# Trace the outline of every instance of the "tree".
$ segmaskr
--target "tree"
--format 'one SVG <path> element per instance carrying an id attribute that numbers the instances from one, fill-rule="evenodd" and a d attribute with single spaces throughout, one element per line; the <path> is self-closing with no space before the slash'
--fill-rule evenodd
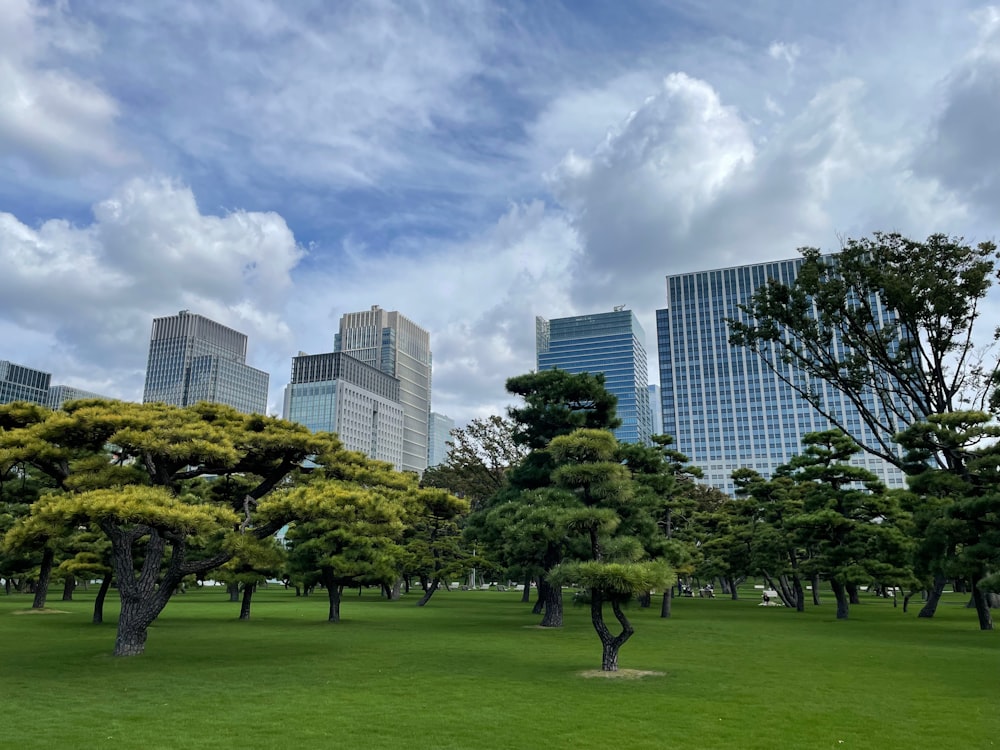
<path id="1" fill-rule="evenodd" d="M 452 430 L 452 446 L 444 463 L 427 469 L 422 477 L 422 486 L 447 489 L 452 493 L 467 500 L 476 509 L 505 487 L 508 472 L 522 461 L 528 452 L 526 447 L 514 441 L 515 423 L 510 419 L 494 415 L 484 419 L 474 419 L 465 427 Z"/>
<path id="2" fill-rule="evenodd" d="M 981 630 L 993 630 L 988 593 L 1000 591 L 1000 446 L 997 442 L 1000 430 L 989 413 L 981 412 L 953 412 L 931 415 L 924 422 L 914 425 L 900 435 L 900 443 L 906 448 L 911 491 L 922 501 L 916 507 L 924 517 L 923 532 L 918 549 L 925 559 L 933 562 L 933 569 L 968 578 L 972 586 L 972 597 Z M 960 471 L 950 471 L 934 466 L 931 457 L 944 453 L 959 457 Z"/>
<path id="3" fill-rule="evenodd" d="M 998 375 L 998 361 L 976 344 L 974 327 L 980 315 L 980 304 L 993 285 L 997 248 L 991 241 L 972 246 L 959 239 L 935 233 L 921 243 L 894 233 L 875 233 L 871 238 L 849 240 L 835 256 L 824 256 L 815 248 L 802 248 L 803 262 L 793 285 L 772 281 L 758 290 L 740 320 L 730 320 L 731 342 L 755 350 L 772 370 L 836 426 L 861 444 L 863 449 L 901 468 L 905 461 L 892 440 L 897 433 L 933 414 L 982 408 Z M 824 383 L 846 397 L 877 442 L 865 444 L 826 397 Z M 962 456 L 944 447 L 930 459 L 949 471 L 961 471 Z"/>
<path id="4" fill-rule="evenodd" d="M 803 436 L 804 452 L 778 471 L 802 486 L 802 513 L 788 520 L 790 526 L 799 530 L 803 544 L 814 552 L 802 567 L 814 570 L 829 581 L 837 601 L 837 619 L 847 619 L 849 615 L 848 587 L 874 580 L 900 583 L 912 577 L 906 566 L 909 556 L 908 542 L 895 523 L 900 512 L 892 496 L 888 494 L 875 475 L 863 468 L 849 463 L 850 458 L 858 451 L 857 445 L 839 430 L 815 433 Z"/>
<path id="5" fill-rule="evenodd" d="M 343 460 L 346 455 L 333 436 L 312 434 L 302 426 L 263 416 L 241 414 L 226 406 L 204 403 L 183 409 L 159 404 L 140 405 L 95 400 L 71 402 L 63 411 L 46 413 L 0 434 L 0 449 L 53 478 L 62 490 L 33 504 L 30 516 L 7 533 L 7 544 L 22 544 L 55 528 L 94 524 L 111 539 L 111 560 L 122 603 L 114 654 L 123 656 L 143 653 L 148 626 L 156 619 L 184 577 L 215 569 L 233 556 L 222 540 L 236 533 L 268 538 L 289 519 L 271 517 L 262 521 L 258 510 L 262 499 L 300 470 L 307 456 L 321 464 Z M 193 482 L 234 475 L 253 479 L 243 497 L 217 501 L 191 490 Z"/>
<path id="6" fill-rule="evenodd" d="M 618 445 L 613 435 L 605 430 L 582 429 L 555 438 L 547 445 L 556 466 L 553 479 L 557 486 L 571 493 L 577 498 L 578 506 L 566 514 L 567 530 L 584 536 L 588 543 L 584 559 L 563 563 L 551 572 L 552 585 L 574 582 L 588 589 L 592 623 L 602 645 L 602 671 L 618 671 L 618 651 L 635 632 L 622 607 L 634 596 L 665 584 L 669 580 L 670 570 L 664 563 L 651 561 L 640 539 L 627 533 L 629 529 L 622 526 L 622 519 L 633 497 L 633 483 L 628 469 L 616 460 Z M 605 622 L 604 604 L 608 604 L 622 629 L 616 636 Z"/>

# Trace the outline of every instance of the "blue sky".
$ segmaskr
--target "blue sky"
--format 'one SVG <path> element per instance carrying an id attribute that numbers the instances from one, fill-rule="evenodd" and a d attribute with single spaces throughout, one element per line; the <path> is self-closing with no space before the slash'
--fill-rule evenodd
<path id="1" fill-rule="evenodd" d="M 270 409 L 277 412 L 294 353 L 330 351 L 340 314 L 377 305 L 398 310 L 431 331 L 434 360 L 433 408 L 461 422 L 505 408 L 504 379 L 534 367 L 534 316 L 556 317 L 626 306 L 636 311 L 655 352 L 654 310 L 664 305 L 665 274 L 792 257 L 800 245 L 835 250 L 841 239 L 886 229 L 920 237 L 939 231 L 977 241 L 995 239 L 1000 190 L 1000 8 L 975 2 L 833 2 L 642 0 L 616 2 L 184 2 L 0 2 L 0 357 L 50 371 L 55 381 L 129 399 L 140 398 L 151 318 L 190 308 L 249 334 L 250 363 L 271 373 Z M 993 299 L 986 317 L 1000 319 Z"/>

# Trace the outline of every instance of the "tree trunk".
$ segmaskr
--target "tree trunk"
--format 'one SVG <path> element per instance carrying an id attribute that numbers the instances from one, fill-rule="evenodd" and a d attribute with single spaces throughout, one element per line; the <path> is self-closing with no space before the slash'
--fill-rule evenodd
<path id="1" fill-rule="evenodd" d="M 849 603 L 856 605 L 860 604 L 859 594 L 857 585 L 853 583 L 846 583 L 845 588 L 849 597 Z"/>
<path id="2" fill-rule="evenodd" d="M 738 586 L 735 578 L 729 577 L 726 581 L 729 588 L 728 592 L 730 595 L 732 600 L 735 601 L 739 599 Z"/>
<path id="3" fill-rule="evenodd" d="M 424 588 L 424 593 L 420 600 L 417 602 L 417 606 L 423 607 L 427 603 L 439 586 L 440 580 L 437 576 Z"/>
<path id="4" fill-rule="evenodd" d="M 672 611 L 673 586 L 671 586 L 664 591 L 662 600 L 660 617 L 665 619 L 671 617 Z"/>
<path id="5" fill-rule="evenodd" d="M 76 580 L 74 575 L 67 575 L 64 579 L 64 585 L 62 595 L 62 601 L 73 601 L 73 593 L 76 586 Z"/>
<path id="6" fill-rule="evenodd" d="M 402 584 L 402 579 L 397 578 L 389 588 L 387 594 L 387 598 L 391 601 L 397 601 L 401 598 Z"/>
<path id="7" fill-rule="evenodd" d="M 256 588 L 256 585 L 251 583 L 245 583 L 243 586 L 243 592 L 239 620 L 244 621 L 250 619 L 252 598 Z"/>
<path id="8" fill-rule="evenodd" d="M 328 622 L 340 623 L 340 606 L 344 585 L 331 584 L 327 586 L 329 602 L 329 615 Z"/>
<path id="9" fill-rule="evenodd" d="M 988 594 L 979 588 L 977 581 L 980 577 L 973 577 L 972 582 L 972 596 L 976 610 L 981 631 L 990 631 L 994 629 L 989 603 Z"/>
<path id="10" fill-rule="evenodd" d="M 617 636 L 613 636 L 607 627 L 603 615 L 603 609 L 604 595 L 599 589 L 591 589 L 591 610 L 592 622 L 602 644 L 602 671 L 618 671 L 618 656 L 620 648 L 633 634 L 634 630 L 623 612 L 619 603 L 615 600 L 611 601 L 613 611 L 622 628 L 622 632 Z"/>
<path id="11" fill-rule="evenodd" d="M 46 547 L 43 552 L 43 556 L 41 564 L 39 576 L 36 583 L 35 593 L 32 608 L 35 609 L 44 609 L 46 602 L 51 573 L 54 561 L 54 552 L 51 548 Z"/>
<path id="12" fill-rule="evenodd" d="M 795 607 L 797 612 L 804 612 L 805 608 L 805 595 L 801 579 L 796 572 L 792 577 L 792 581 L 795 599 Z"/>
<path id="13" fill-rule="evenodd" d="M 844 584 L 836 579 L 831 579 L 830 583 L 835 596 L 837 605 L 836 616 L 837 620 L 848 619 L 849 613 L 849 599 Z"/>
<path id="14" fill-rule="evenodd" d="M 522 603 L 526 603 L 530 602 L 530 596 L 531 582 L 532 580 L 530 576 L 526 576 L 524 581 L 521 600 Z"/>
<path id="15" fill-rule="evenodd" d="M 229 596 L 229 602 L 236 602 L 240 601 L 239 584 L 237 583 L 227 583 L 227 592 Z"/>
<path id="16" fill-rule="evenodd" d="M 932 618 L 935 614 L 947 580 L 943 574 L 936 574 L 934 578 L 933 586 L 929 593 L 927 600 L 923 607 L 918 614 L 918 618 Z"/>
<path id="17" fill-rule="evenodd" d="M 544 611 L 547 597 L 547 592 L 550 587 L 547 581 L 545 581 L 544 576 L 540 576 L 538 580 L 536 600 L 531 613 L 537 615 Z"/>
<path id="18" fill-rule="evenodd" d="M 562 627 L 563 623 L 563 607 L 562 588 L 558 585 L 547 585 L 544 606 L 544 615 L 540 625 L 543 627 Z"/>
<path id="19" fill-rule="evenodd" d="M 10 595 L 12 591 L 12 583 L 10 577 L 5 578 L 5 591 L 6 595 Z"/>
<path id="20" fill-rule="evenodd" d="M 94 605 L 93 616 L 92 620 L 94 624 L 101 624 L 103 621 L 103 608 L 106 597 L 112 581 L 112 575 L 109 571 L 104 577 L 95 599 Z"/>
<path id="21" fill-rule="evenodd" d="M 814 606 L 818 606 L 821 604 L 819 596 L 819 578 L 818 574 L 813 574 L 811 579 L 812 593 L 812 598 Z"/>
<path id="22" fill-rule="evenodd" d="M 641 608 L 649 608 L 651 605 L 651 591 L 646 591 L 639 595 L 638 597 Z"/>

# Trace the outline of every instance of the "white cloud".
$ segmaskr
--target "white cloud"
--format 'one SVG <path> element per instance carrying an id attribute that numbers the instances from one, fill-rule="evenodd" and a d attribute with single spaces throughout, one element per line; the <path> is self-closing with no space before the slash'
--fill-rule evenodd
<path id="1" fill-rule="evenodd" d="M 8 213 L 0 214 L 0 262 L 6 271 L 0 278 L 0 318 L 49 343 L 50 352 L 34 365 L 44 369 L 47 361 L 56 361 L 66 371 L 65 356 L 71 357 L 75 369 L 91 373 L 98 382 L 113 382 L 119 369 L 130 374 L 115 385 L 113 395 L 135 398 L 141 382 L 152 318 L 188 308 L 250 334 L 258 347 L 283 346 L 291 335 L 282 314 L 291 290 L 291 271 L 304 253 L 281 217 L 273 213 L 233 212 L 224 216 L 202 215 L 189 188 L 168 180 L 132 180 L 110 198 L 94 207 L 94 222 L 81 228 L 60 220 L 50 220 L 33 230 Z"/>
<path id="2" fill-rule="evenodd" d="M 119 110 L 117 102 L 94 83 L 75 74 L 72 70 L 56 61 L 63 58 L 71 59 L 93 53 L 97 45 L 96 34 L 91 28 L 74 22 L 64 14 L 61 5 L 40 7 L 26 0 L 6 0 L 3 4 L 3 22 L 0 26 L 0 157 L 27 161 L 37 168 L 58 175 L 74 174 L 101 167 L 121 167 L 134 158 L 117 144 L 114 129 Z"/>

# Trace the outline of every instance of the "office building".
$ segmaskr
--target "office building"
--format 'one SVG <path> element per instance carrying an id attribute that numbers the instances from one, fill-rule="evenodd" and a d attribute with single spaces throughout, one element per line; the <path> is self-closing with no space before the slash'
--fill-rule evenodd
<path id="1" fill-rule="evenodd" d="M 435 412 L 431 412 L 429 418 L 428 445 L 428 455 L 427 466 L 431 467 L 441 464 L 446 460 L 451 449 L 451 432 L 455 427 L 455 422 L 445 415 Z"/>
<path id="2" fill-rule="evenodd" d="M 226 404 L 244 413 L 266 413 L 269 375 L 246 364 L 247 342 L 246 335 L 202 316 L 183 310 L 176 315 L 154 319 L 152 329 L 143 399 L 143 403 L 161 402 L 178 406 L 187 406 L 203 401 Z"/>
<path id="3" fill-rule="evenodd" d="M 46 405 L 52 410 L 60 409 L 66 402 L 81 399 L 100 399 L 111 400 L 107 397 L 99 394 L 74 387 L 60 384 L 61 385 L 52 385 L 48 390 Z"/>
<path id="4" fill-rule="evenodd" d="M 330 353 L 311 355 L 301 354 L 293 359 L 290 385 L 285 388 L 283 418 L 305 425 L 314 432 L 323 431 L 336 433 L 346 449 L 362 452 L 371 458 L 391 463 L 398 471 L 403 467 L 403 434 L 404 412 L 400 400 L 400 384 L 398 379 L 344 353 Z"/>
<path id="5" fill-rule="evenodd" d="M 0 360 L 0 404 L 22 401 L 31 402 L 46 406 L 51 374 L 37 370 L 5 360 Z"/>
<path id="6" fill-rule="evenodd" d="M 614 431 L 619 441 L 630 443 L 648 443 L 652 432 L 652 421 L 649 399 L 647 361 L 644 332 L 631 310 L 616 308 L 611 312 L 554 319 L 536 318 L 536 353 L 538 370 L 560 369 L 573 374 L 586 372 L 605 375 L 605 388 L 617 397 L 617 415 L 623 424 Z"/>
<path id="7" fill-rule="evenodd" d="M 789 286 L 795 280 L 801 259 L 666 276 L 667 308 L 656 312 L 663 432 L 675 437 L 675 447 L 703 470 L 705 481 L 732 495 L 734 488 L 730 472 L 745 466 L 769 478 L 776 468 L 802 452 L 801 437 L 807 433 L 831 429 L 832 425 L 749 348 L 730 346 L 727 319 L 746 319 L 738 305 L 749 303 L 755 290 L 773 278 Z M 826 384 L 813 381 L 810 386 L 819 389 L 832 414 L 865 444 L 875 445 L 874 436 L 863 423 L 858 412 L 842 394 Z M 889 487 L 902 487 L 905 483 L 901 471 L 883 460 L 862 452 L 853 461 L 873 472 Z M 784 377 L 805 384 L 805 375 L 778 361 Z M 893 320 L 893 311 L 878 309 L 883 323 Z"/>
<path id="8" fill-rule="evenodd" d="M 335 335 L 334 351 L 345 353 L 399 380 L 400 398 L 404 415 L 403 450 L 402 469 L 421 474 L 427 466 L 428 450 L 428 427 L 431 397 L 431 354 L 429 333 L 396 311 L 387 311 L 375 305 L 368 311 L 344 314 L 341 318 L 339 332 Z"/>
<path id="9" fill-rule="evenodd" d="M 663 434 L 663 428 L 660 389 L 657 384 L 649 384 L 648 388 L 651 413 L 652 434 L 656 435 Z"/>

